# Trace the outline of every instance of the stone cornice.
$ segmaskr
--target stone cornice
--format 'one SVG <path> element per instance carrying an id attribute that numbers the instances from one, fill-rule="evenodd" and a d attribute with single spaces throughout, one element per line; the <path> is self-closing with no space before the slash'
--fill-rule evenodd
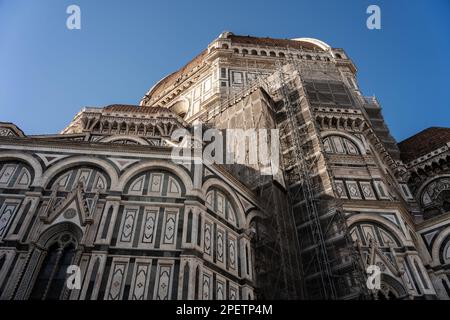
<path id="1" fill-rule="evenodd" d="M 427 166 L 431 166 L 433 162 L 439 162 L 439 160 L 444 159 L 449 156 L 450 156 L 450 142 L 448 142 L 445 146 L 438 148 L 412 161 L 406 164 L 406 167 L 410 170 L 416 170 L 420 168 L 423 169 Z"/>
<path id="2" fill-rule="evenodd" d="M 416 230 L 419 231 L 436 225 L 441 223 L 450 221 L 450 212 L 437 216 L 433 217 L 417 224 L 416 226 Z"/>
<path id="3" fill-rule="evenodd" d="M 66 149 L 68 153 L 72 150 L 90 150 L 123 153 L 134 152 L 142 155 L 143 151 L 150 154 L 158 154 L 165 153 L 170 154 L 172 147 L 167 147 L 144 145 L 121 145 L 109 143 L 101 143 L 81 141 L 58 140 L 43 138 L 6 138 L 0 137 L 0 149 L 4 147 L 8 148 L 8 146 L 29 146 L 35 148 L 35 149 L 48 147 L 56 149 Z"/>

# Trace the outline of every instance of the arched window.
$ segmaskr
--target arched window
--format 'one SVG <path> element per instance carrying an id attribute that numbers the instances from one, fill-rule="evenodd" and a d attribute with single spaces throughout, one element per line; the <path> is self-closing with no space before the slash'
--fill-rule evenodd
<path id="1" fill-rule="evenodd" d="M 424 209 L 424 218 L 426 219 L 443 214 L 450 212 L 450 176 L 442 176 L 444 177 L 439 177 L 429 182 L 422 190 L 420 196 L 421 203 Z"/>
<path id="2" fill-rule="evenodd" d="M 267 52 L 265 51 L 261 51 L 260 54 L 262 56 L 267 56 Z"/>
<path id="3" fill-rule="evenodd" d="M 274 51 L 270 51 L 269 55 L 272 57 L 276 57 L 276 53 Z"/>
<path id="4" fill-rule="evenodd" d="M 239 50 L 240 49 L 236 48 L 234 49 L 234 53 L 239 54 Z"/>
<path id="5" fill-rule="evenodd" d="M 257 50 L 251 50 L 251 54 L 253 55 L 257 55 L 257 53 L 258 55 Z"/>
<path id="6" fill-rule="evenodd" d="M 335 56 L 336 58 L 341 59 L 342 59 L 342 56 L 338 53 L 336 53 Z"/>
<path id="7" fill-rule="evenodd" d="M 282 52 L 280 52 L 279 54 L 279 58 L 280 57 L 284 58 L 285 56 L 286 55 Z"/>
<path id="8" fill-rule="evenodd" d="M 111 131 L 117 133 L 118 133 L 118 128 L 119 126 L 117 122 L 115 120 L 112 125 Z M 134 126 L 133 124 L 130 128 L 130 131 L 134 130 Z"/>
<path id="9" fill-rule="evenodd" d="M 187 220 L 187 228 L 186 241 L 187 243 L 191 243 L 192 241 L 192 231 L 193 215 L 192 210 L 189 210 Z"/>
<path id="10" fill-rule="evenodd" d="M 189 262 L 186 262 L 185 266 L 184 264 L 183 277 L 183 300 L 187 300 L 189 291 Z"/>
<path id="11" fill-rule="evenodd" d="M 249 274 L 250 274 L 250 265 L 249 267 L 250 262 L 248 246 L 246 243 L 245 248 L 245 256 L 246 262 L 245 260 L 246 264 L 246 273 Z"/>
<path id="12" fill-rule="evenodd" d="M 108 189 L 110 184 L 109 177 L 106 175 L 99 169 L 95 167 L 87 166 L 81 166 L 79 167 L 71 168 L 64 171 L 52 179 L 47 187 L 47 190 L 53 190 L 57 189 L 60 191 L 72 191 L 79 183 L 83 183 L 84 191 L 89 192 L 104 191 Z"/>
<path id="13" fill-rule="evenodd" d="M 28 188 L 31 183 L 32 179 L 32 173 L 31 175 L 32 170 L 28 166 L 21 162 L 2 162 L 0 165 L 0 188 L 26 189 Z"/>
<path id="14" fill-rule="evenodd" d="M 323 139 L 324 148 L 325 152 L 330 153 L 337 154 L 341 154 L 358 155 L 362 153 L 360 151 L 356 144 L 347 138 L 340 136 L 327 136 L 327 137 Z"/>
<path id="15" fill-rule="evenodd" d="M 213 211 L 219 216 L 225 219 L 233 225 L 237 226 L 237 219 L 236 215 L 235 210 L 228 196 L 226 196 L 222 191 L 215 189 L 211 189 L 213 190 L 208 191 L 206 198 L 206 203 L 207 207 Z"/>
<path id="16" fill-rule="evenodd" d="M 243 55 L 247 55 L 248 54 L 248 50 L 247 49 L 243 49 L 242 52 Z"/>
<path id="17" fill-rule="evenodd" d="M 370 246 L 371 242 L 376 241 L 378 247 L 383 248 L 388 248 L 391 246 L 395 248 L 399 248 L 402 246 L 400 240 L 389 230 L 385 227 L 379 224 L 371 222 L 359 222 L 353 226 L 350 230 L 351 237 L 354 241 L 358 240 L 363 249 L 364 250 Z"/>
<path id="18" fill-rule="evenodd" d="M 185 194 L 185 190 L 184 186 L 179 178 L 173 174 L 165 171 L 147 171 L 138 174 L 134 177 L 126 184 L 124 193 L 126 194 L 144 196 L 156 196 L 179 197 Z"/>
<path id="19" fill-rule="evenodd" d="M 65 232 L 56 236 L 49 244 L 46 255 L 41 265 L 29 299 L 38 300 L 57 300 L 63 298 L 62 294 L 64 290 L 67 274 L 67 269 L 72 263 L 76 251 L 77 241 L 73 235 Z"/>
<path id="20" fill-rule="evenodd" d="M 402 283 L 401 277 L 397 276 L 394 278 L 389 270 L 397 269 L 395 258 L 392 254 L 392 247 L 395 251 L 403 249 L 403 245 L 397 235 L 381 223 L 370 221 L 361 221 L 352 225 L 350 229 L 350 234 L 353 241 L 358 242 L 358 246 L 361 250 L 362 258 L 366 266 L 371 265 L 376 265 L 381 272 L 381 287 L 375 294 L 375 298 L 380 300 L 401 298 L 406 296 L 406 290 Z M 344 252 L 341 256 L 342 261 L 347 261 L 348 257 Z M 390 216 L 394 219 L 394 215 Z"/>
<path id="21" fill-rule="evenodd" d="M 312 56 L 308 54 L 306 55 L 305 56 L 306 60 L 312 60 Z"/>
<path id="22" fill-rule="evenodd" d="M 449 234 L 443 242 L 439 250 L 440 254 L 440 260 L 442 264 L 446 264 L 450 263 L 450 236 Z"/>
<path id="23" fill-rule="evenodd" d="M 200 275 L 199 266 L 196 267 L 195 278 L 195 282 L 194 295 L 194 299 L 199 299 L 199 287 Z"/>
<path id="24" fill-rule="evenodd" d="M 222 44 L 222 49 L 229 49 L 229 48 L 228 44 Z"/>

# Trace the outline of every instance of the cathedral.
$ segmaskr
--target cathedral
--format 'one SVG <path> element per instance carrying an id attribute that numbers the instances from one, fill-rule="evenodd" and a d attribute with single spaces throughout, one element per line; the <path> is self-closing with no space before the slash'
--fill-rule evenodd
<path id="1" fill-rule="evenodd" d="M 313 38 L 279 39 L 237 35 L 225 31 L 185 66 L 162 79 L 144 94 L 139 104 L 83 108 L 61 133 L 29 136 L 13 123 L 0 122 L 0 300 L 190 300 L 317 299 L 450 299 L 450 128 L 429 128 L 399 143 L 391 136 L 376 98 L 362 95 L 356 78 L 357 68 L 345 51 Z M 228 154 L 240 148 L 244 163 L 213 163 L 191 158 L 175 161 L 172 152 L 181 146 L 189 150 L 206 149 L 205 143 L 189 136 L 196 128 L 215 129 L 226 136 L 227 129 L 245 132 L 268 130 L 272 131 L 270 168 L 279 157 L 279 170 L 266 171 L 260 163 L 247 163 L 252 156 L 252 143 L 225 140 Z"/>

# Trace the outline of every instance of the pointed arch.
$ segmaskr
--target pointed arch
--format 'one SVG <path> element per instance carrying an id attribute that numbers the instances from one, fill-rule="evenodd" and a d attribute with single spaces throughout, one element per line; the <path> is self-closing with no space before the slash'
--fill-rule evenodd
<path id="1" fill-rule="evenodd" d="M 200 275 L 199 265 L 196 266 L 195 276 L 194 299 L 195 300 L 199 299 L 201 297 L 199 297 Z"/>
<path id="2" fill-rule="evenodd" d="M 188 261 L 187 261 L 184 266 L 183 273 L 182 295 L 182 300 L 187 300 L 189 297 L 189 285 L 190 281 L 189 280 L 190 270 L 190 266 Z"/>
<path id="3" fill-rule="evenodd" d="M 37 247 L 41 247 L 42 252 L 40 262 L 35 266 L 28 265 L 29 271 L 36 271 L 36 277 L 30 288 L 30 299 L 61 299 L 66 291 L 65 284 L 67 273 L 67 269 L 73 262 L 76 257 L 76 252 L 82 237 L 83 232 L 76 226 L 72 223 L 65 223 L 55 225 L 44 231 L 39 238 L 37 242 Z"/>
<path id="4" fill-rule="evenodd" d="M 77 241 L 80 242 L 83 237 L 83 231 L 78 226 L 73 223 L 69 222 L 61 222 L 50 227 L 43 231 L 36 242 L 37 245 L 42 248 L 46 248 L 53 239 L 57 235 L 61 233 L 68 232 L 74 235 Z"/>
<path id="5" fill-rule="evenodd" d="M 381 273 L 381 280 L 382 284 L 381 286 L 383 289 L 383 285 L 386 292 L 386 293 L 390 292 L 394 294 L 396 299 L 402 299 L 407 298 L 408 294 L 404 286 L 396 279 L 389 275 L 385 273 Z M 392 299 L 392 296 L 388 297 Z"/>

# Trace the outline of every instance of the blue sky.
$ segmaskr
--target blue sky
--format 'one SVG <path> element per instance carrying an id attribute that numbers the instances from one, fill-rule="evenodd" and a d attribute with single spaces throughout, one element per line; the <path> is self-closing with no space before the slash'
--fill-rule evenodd
<path id="1" fill-rule="evenodd" d="M 344 48 L 358 67 L 358 80 L 365 95 L 376 95 L 382 104 L 384 115 L 394 137 L 399 141 L 425 128 L 432 126 L 450 126 L 450 1 L 380 1 L 372 0 L 342 1 L 226 0 L 169 1 L 43 0 L 0 0 L 0 121 L 14 122 L 27 134 L 56 133 L 65 127 L 83 106 L 102 106 L 114 103 L 138 104 L 142 96 L 156 81 L 180 67 L 201 51 L 225 29 L 238 34 L 285 38 L 312 37 L 320 39 L 335 47 Z M 66 25 L 66 9 L 71 3 L 81 7 L 82 30 L 67 30 Z M 367 30 L 366 25 L 366 9 L 372 3 L 381 7 L 381 30 Z"/>

